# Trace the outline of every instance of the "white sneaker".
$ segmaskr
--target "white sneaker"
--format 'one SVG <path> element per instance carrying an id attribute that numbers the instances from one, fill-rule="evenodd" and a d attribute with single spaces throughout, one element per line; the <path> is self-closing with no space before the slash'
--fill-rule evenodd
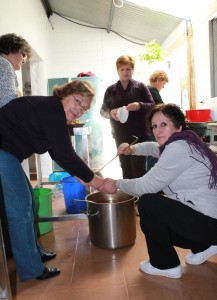
<path id="1" fill-rule="evenodd" d="M 162 270 L 164 269 L 158 269 L 152 266 L 150 262 L 148 261 L 142 261 L 139 265 L 140 270 L 148 274 L 153 275 L 163 276 L 176 279 L 181 277 L 182 275 L 182 270 L 181 265 L 178 266 L 174 268 L 168 269 Z"/>
<path id="2" fill-rule="evenodd" d="M 195 265 L 199 265 L 206 261 L 208 258 L 216 254 L 217 254 L 217 246 L 210 246 L 209 248 L 202 252 L 200 252 L 196 254 L 191 253 L 187 255 L 185 259 L 186 263 Z"/>

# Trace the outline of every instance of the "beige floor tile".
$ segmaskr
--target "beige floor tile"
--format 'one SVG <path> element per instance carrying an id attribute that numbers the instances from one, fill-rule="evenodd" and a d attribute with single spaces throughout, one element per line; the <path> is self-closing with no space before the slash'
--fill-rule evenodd
<path id="1" fill-rule="evenodd" d="M 110 249 L 105 249 L 98 247 L 95 246 L 91 243 L 89 235 L 89 231 L 88 227 L 82 227 L 79 232 L 79 236 L 75 260 L 78 261 L 94 260 L 117 259 L 121 257 L 121 250 L 119 249 L 114 249 L 116 250 Z"/>
<path id="2" fill-rule="evenodd" d="M 92 288 L 107 287 L 120 286 L 125 284 L 125 281 L 122 266 L 122 260 L 114 260 L 108 259 L 110 260 L 87 261 L 80 262 L 76 262 L 75 265 L 72 282 L 72 288 L 80 288 L 87 289 Z"/>
<path id="3" fill-rule="evenodd" d="M 139 225 L 139 217 L 136 217 L 137 228 L 135 244 L 130 246 L 117 249 L 104 249 L 91 244 L 89 233 L 88 220 L 79 220 L 59 222 L 53 222 L 53 231 L 39 237 L 40 242 L 46 251 L 55 251 L 58 257 L 46 263 L 48 266 L 61 268 L 61 275 L 45 281 L 33 280 L 25 282 L 20 282 L 17 276 L 14 262 L 12 258 L 8 258 L 8 265 L 13 296 L 13 300 L 84 300 L 111 300 L 115 299 L 122 300 L 199 300 L 217 300 L 217 255 L 211 258 L 206 262 L 199 266 L 193 266 L 185 264 L 185 257 L 190 251 L 187 249 L 175 248 L 178 254 L 183 268 L 183 275 L 181 279 L 171 279 L 158 276 L 151 276 L 139 271 L 139 261 L 148 259 L 148 254 L 145 239 Z M 63 196 L 55 196 L 53 199 L 53 214 L 58 215 L 65 215 L 65 206 Z"/>
<path id="4" fill-rule="evenodd" d="M 146 279 L 143 283 L 144 284 L 138 285 L 128 286 L 129 298 L 129 300 L 175 300 L 173 299 L 182 300 L 191 300 L 194 298 L 191 298 L 187 291 L 180 280 L 175 279 L 171 282 L 165 282 L 164 278 L 155 278 L 151 277 Z"/>
<path id="5" fill-rule="evenodd" d="M 128 294 L 127 290 L 125 286 L 115 287 L 113 285 L 112 289 L 111 287 L 102 287 L 86 289 L 80 288 L 82 289 L 74 289 L 73 287 L 71 294 L 71 300 L 105 300 L 103 299 L 110 300 L 127 300 L 128 298 Z"/>

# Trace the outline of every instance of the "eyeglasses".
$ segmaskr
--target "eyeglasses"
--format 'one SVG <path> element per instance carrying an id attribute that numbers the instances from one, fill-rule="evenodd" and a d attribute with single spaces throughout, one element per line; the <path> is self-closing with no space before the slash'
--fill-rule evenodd
<path id="1" fill-rule="evenodd" d="M 27 58 L 28 58 L 26 54 L 21 52 L 21 54 L 23 62 L 26 62 Z"/>
<path id="2" fill-rule="evenodd" d="M 88 113 L 86 112 L 90 109 L 87 107 L 82 105 L 82 101 L 81 100 L 74 97 L 74 95 L 72 95 L 76 103 L 81 109 L 83 113 L 83 114 Z"/>

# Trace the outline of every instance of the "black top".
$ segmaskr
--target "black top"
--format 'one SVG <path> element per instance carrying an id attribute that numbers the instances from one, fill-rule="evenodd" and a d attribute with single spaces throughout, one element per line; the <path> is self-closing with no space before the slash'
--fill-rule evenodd
<path id="1" fill-rule="evenodd" d="M 140 109 L 137 111 L 130 111 L 129 114 L 128 120 L 123 124 L 114 120 L 114 119 L 110 117 L 111 124 L 113 137 L 128 143 L 130 137 L 132 140 L 132 134 L 144 140 L 150 135 L 150 131 L 147 125 L 146 115 L 149 110 L 153 106 L 154 102 L 150 93 L 148 89 L 142 82 L 136 81 L 132 79 L 129 82 L 125 91 L 119 81 L 109 87 L 108 87 L 105 93 L 104 98 L 103 104 L 101 110 L 101 114 L 103 117 L 103 111 L 108 113 L 113 109 L 128 105 L 129 103 L 138 102 L 140 103 Z"/>
<path id="2" fill-rule="evenodd" d="M 0 109 L 0 133 L 2 141 L 1 146 L 2 149 L 13 154 L 21 162 L 35 153 L 42 154 L 48 151 L 52 159 L 62 168 L 72 176 L 76 176 L 87 182 L 91 181 L 93 179 L 94 173 L 76 153 L 72 145 L 67 124 L 64 110 L 59 98 L 55 96 L 28 96 L 15 99 Z"/>
<path id="3" fill-rule="evenodd" d="M 160 104 L 164 103 L 158 90 L 154 87 L 150 85 L 147 85 L 148 88 L 152 95 L 153 99 L 155 103 L 156 104 Z"/>

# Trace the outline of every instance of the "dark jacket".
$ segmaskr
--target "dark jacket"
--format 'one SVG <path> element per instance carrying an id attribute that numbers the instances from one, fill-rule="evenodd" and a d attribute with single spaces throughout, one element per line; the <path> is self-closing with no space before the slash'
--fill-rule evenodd
<path id="1" fill-rule="evenodd" d="M 75 152 L 72 145 L 69 133 L 64 110 L 59 98 L 54 96 L 28 96 L 15 99 L 0 109 L 0 133 L 2 140 L 1 148 L 6 151 L 14 155 L 21 162 L 35 153 L 42 154 L 48 151 L 52 159 L 67 172 L 73 176 L 77 176 L 86 182 L 92 181 L 94 174 L 80 157 Z"/>
<path id="2" fill-rule="evenodd" d="M 152 96 L 155 103 L 156 104 L 160 104 L 164 103 L 158 90 L 158 89 L 150 85 L 147 85 L 148 88 L 151 93 Z"/>
<path id="3" fill-rule="evenodd" d="M 124 142 L 128 142 L 132 138 L 132 134 L 138 137 L 142 140 L 146 140 L 150 133 L 149 127 L 147 123 L 146 117 L 147 113 L 154 104 L 151 94 L 147 87 L 141 82 L 132 79 L 128 84 L 127 88 L 128 89 L 124 90 L 120 82 L 120 81 L 108 87 L 105 93 L 104 98 L 103 104 L 101 110 L 101 114 L 103 117 L 103 111 L 110 113 L 110 110 L 124 106 L 127 106 L 129 103 L 138 102 L 140 103 L 140 110 L 136 111 L 130 111 L 129 114 L 128 120 L 123 124 L 114 120 L 114 119 L 110 117 L 111 124 L 113 137 Z"/>

